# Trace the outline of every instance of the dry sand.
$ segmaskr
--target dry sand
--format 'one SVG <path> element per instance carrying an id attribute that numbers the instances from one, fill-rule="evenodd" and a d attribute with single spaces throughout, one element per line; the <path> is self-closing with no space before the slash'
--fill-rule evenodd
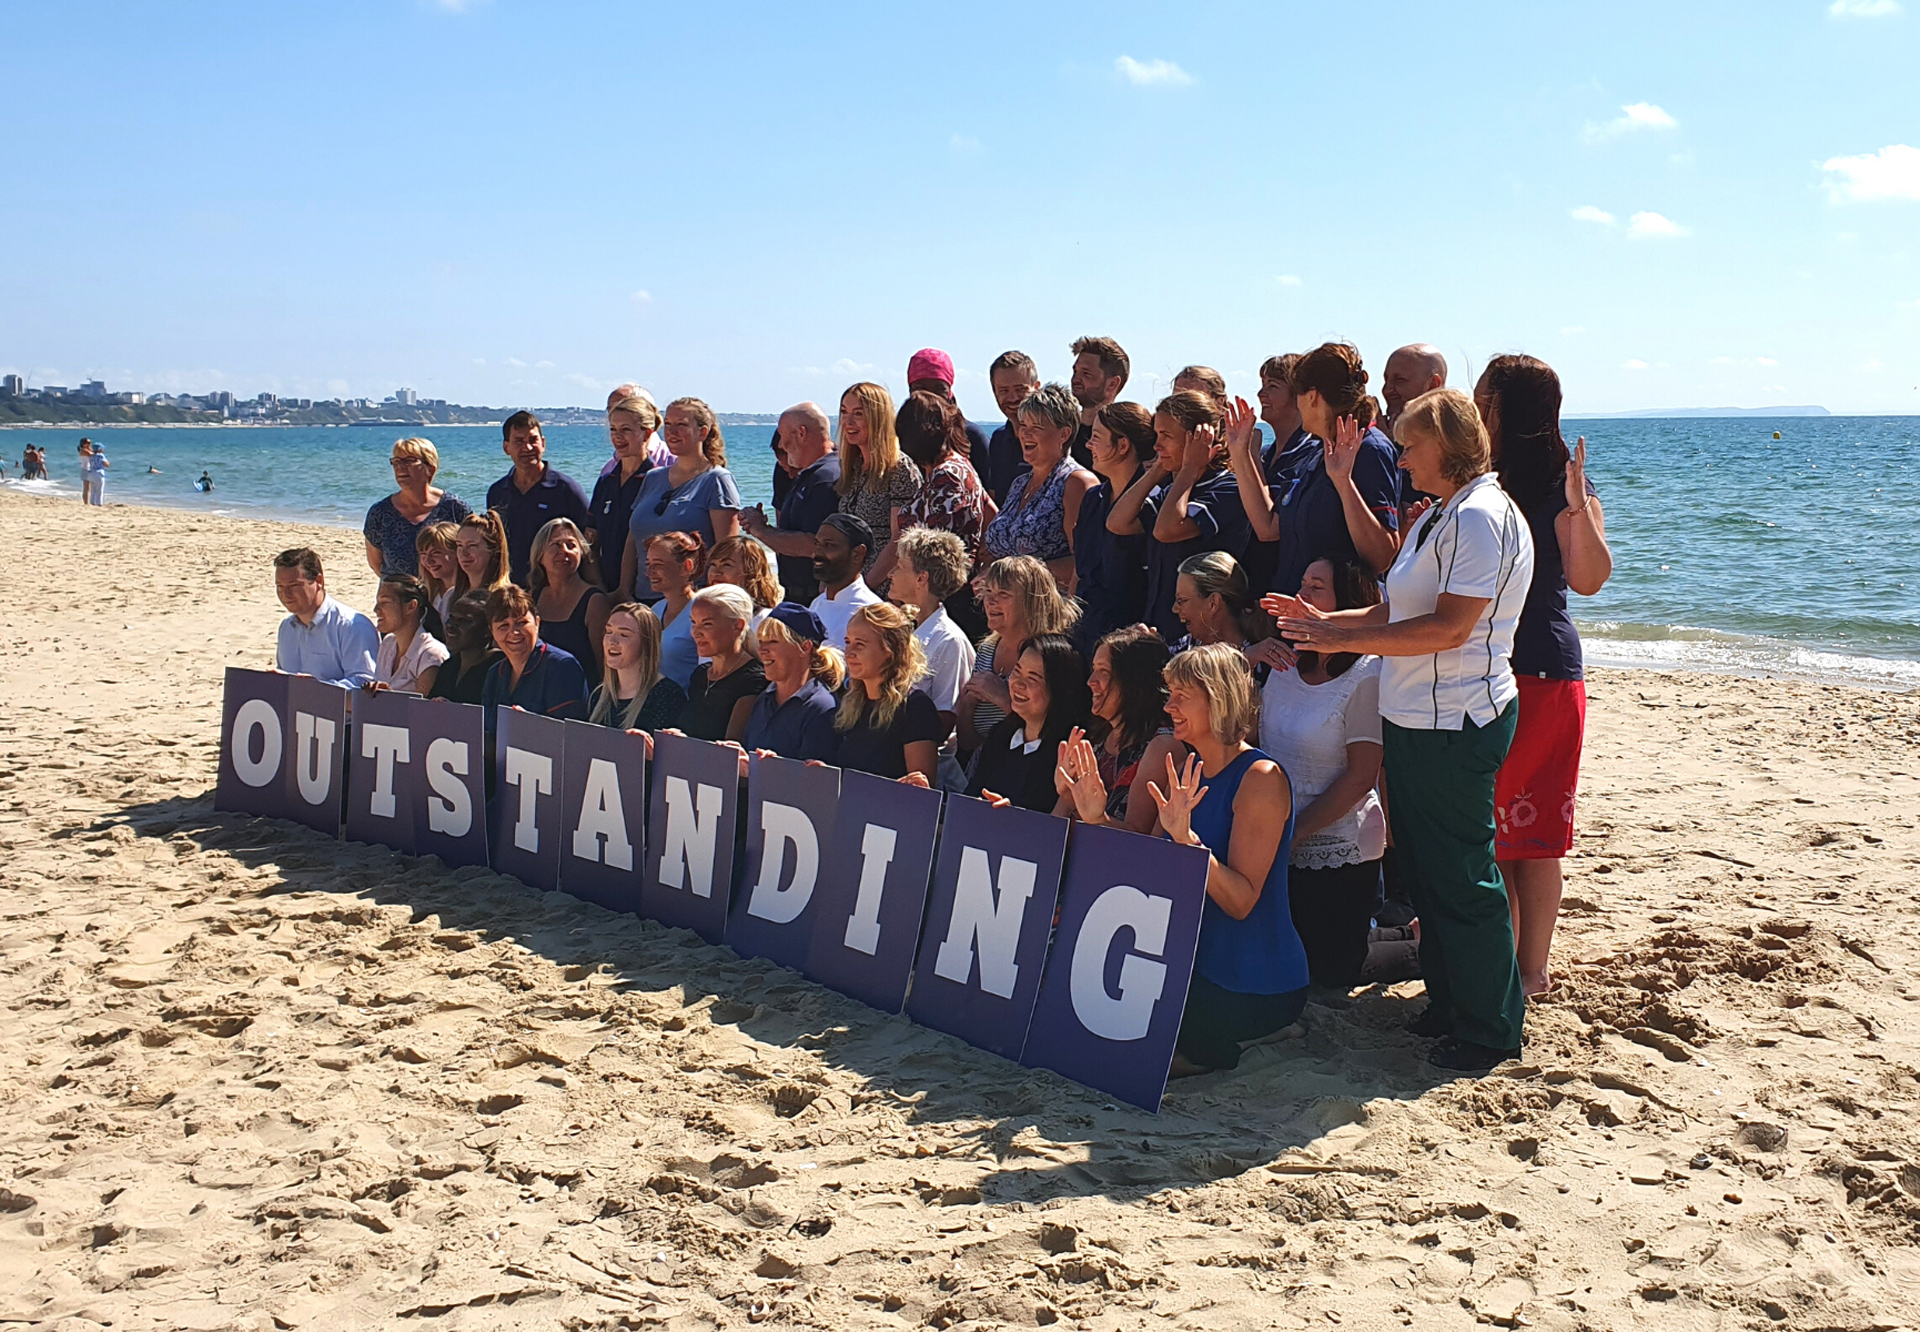
<path id="1" fill-rule="evenodd" d="M 1920 1007 L 1913 979 L 1920 707 L 1913 697 L 1714 677 L 1611 672 L 1595 676 L 1583 824 L 1556 963 L 1563 982 L 1532 1010 L 1525 1062 L 1479 1082 L 1438 1077 L 1399 1028 L 1418 986 L 1308 1008 L 1303 1031 L 1251 1052 L 1240 1071 L 1177 1084 L 1158 1118 L 871 1011 L 774 967 L 514 881 L 210 811 L 222 666 L 271 664 L 270 552 L 301 541 L 321 548 L 344 600 L 371 605 L 357 533 L 0 495 L 0 544 L 10 573 L 0 633 L 0 1062 L 0 1325 L 81 1328 L 1142 1327 L 1887 1328 L 1920 1324 Z"/>

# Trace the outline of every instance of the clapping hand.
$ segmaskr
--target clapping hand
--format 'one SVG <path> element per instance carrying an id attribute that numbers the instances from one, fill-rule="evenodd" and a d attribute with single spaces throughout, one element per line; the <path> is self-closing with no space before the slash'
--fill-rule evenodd
<path id="1" fill-rule="evenodd" d="M 1203 424 L 1193 430 L 1186 444 L 1180 465 L 1176 473 L 1176 482 L 1190 485 L 1201 477 L 1213 459 L 1217 436 L 1214 426 Z"/>
<path id="2" fill-rule="evenodd" d="M 1325 465 L 1329 478 L 1337 482 L 1350 481 L 1359 450 L 1363 434 L 1355 417 L 1348 415 L 1338 419 L 1334 438 L 1325 444 L 1323 452 Z"/>
<path id="3" fill-rule="evenodd" d="M 1209 789 L 1201 784 L 1203 776 L 1197 755 L 1189 753 L 1183 769 L 1177 767 L 1171 751 L 1166 758 L 1168 780 L 1165 792 L 1157 783 L 1149 782 L 1148 789 L 1158 808 L 1160 825 L 1174 842 L 1185 845 L 1201 845 L 1200 839 L 1193 833 L 1190 822 L 1192 812 Z"/>
<path id="4" fill-rule="evenodd" d="M 1105 823 L 1107 819 L 1106 809 L 1108 793 L 1099 772 L 1097 754 L 1082 728 L 1075 726 L 1067 739 L 1060 744 L 1056 778 L 1056 791 L 1072 798 L 1077 816 L 1083 822 L 1091 824 Z"/>
<path id="5" fill-rule="evenodd" d="M 1588 500 L 1584 470 L 1586 458 L 1586 440 L 1582 435 L 1577 441 L 1568 463 L 1565 475 L 1565 492 L 1568 508 L 1575 509 L 1583 507 Z"/>
<path id="6" fill-rule="evenodd" d="M 1237 461 L 1251 456 L 1256 433 L 1257 414 L 1244 398 L 1236 397 L 1226 409 L 1226 444 L 1230 457 Z"/>
<path id="7" fill-rule="evenodd" d="M 1244 652 L 1248 660 L 1253 665 L 1265 665 L 1275 670 L 1284 671 L 1292 669 L 1297 661 L 1297 653 L 1280 638 L 1268 638 L 1248 646 Z"/>

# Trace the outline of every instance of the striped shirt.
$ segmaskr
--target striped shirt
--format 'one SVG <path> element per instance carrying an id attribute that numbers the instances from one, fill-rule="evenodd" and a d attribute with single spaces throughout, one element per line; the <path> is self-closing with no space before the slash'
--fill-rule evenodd
<path id="1" fill-rule="evenodd" d="M 1425 655 L 1384 657 L 1380 684 L 1380 712 L 1385 719 L 1410 729 L 1460 731 L 1467 721 L 1483 727 L 1499 715 L 1518 692 L 1510 662 L 1515 632 L 1531 581 L 1535 552 L 1527 521 L 1491 472 L 1469 482 L 1443 505 L 1437 505 L 1412 526 L 1385 581 L 1392 622 L 1432 614 L 1442 593 L 1489 601 L 1464 644 L 1452 650 Z"/>

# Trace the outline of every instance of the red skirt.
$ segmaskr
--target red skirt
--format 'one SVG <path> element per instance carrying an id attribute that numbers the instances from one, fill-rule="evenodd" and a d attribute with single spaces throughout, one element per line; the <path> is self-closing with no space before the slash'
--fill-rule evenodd
<path id="1" fill-rule="evenodd" d="M 1575 807 L 1586 710 L 1584 681 L 1519 676 L 1518 719 L 1514 739 L 1496 779 L 1497 860 L 1548 859 L 1564 858 L 1572 846 Z"/>

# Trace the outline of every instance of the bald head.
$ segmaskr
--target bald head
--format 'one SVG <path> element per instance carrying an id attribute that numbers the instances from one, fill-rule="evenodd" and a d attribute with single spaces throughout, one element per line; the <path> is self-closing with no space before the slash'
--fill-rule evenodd
<path id="1" fill-rule="evenodd" d="M 1389 423 L 1396 420 L 1408 402 L 1432 389 L 1444 387 L 1447 381 L 1447 363 L 1439 349 L 1431 344 L 1419 343 L 1401 347 L 1390 355 L 1382 375 L 1381 388 Z"/>
<path id="2" fill-rule="evenodd" d="M 649 392 L 636 383 L 628 382 L 617 386 L 609 393 L 607 401 L 607 407 L 610 411 L 616 402 L 626 397 L 639 396 L 650 403 L 654 401 Z"/>
<path id="3" fill-rule="evenodd" d="M 809 401 L 787 408 L 780 416 L 777 425 L 781 449 L 790 467 L 797 471 L 816 462 L 833 449 L 829 419 L 819 404 Z"/>

